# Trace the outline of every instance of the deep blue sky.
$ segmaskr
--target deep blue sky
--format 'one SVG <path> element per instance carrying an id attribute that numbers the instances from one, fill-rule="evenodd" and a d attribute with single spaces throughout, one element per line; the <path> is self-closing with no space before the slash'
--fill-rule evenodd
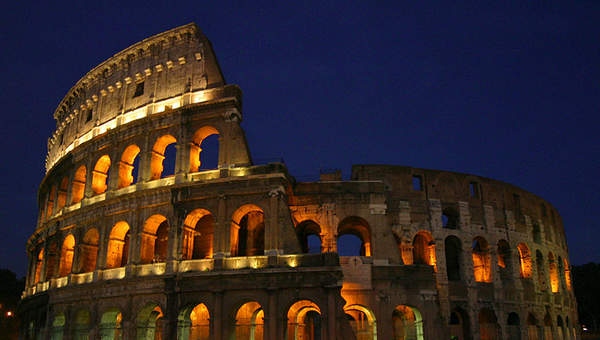
<path id="1" fill-rule="evenodd" d="M 152 35 L 194 21 L 212 42 L 227 82 L 240 85 L 244 93 L 244 126 L 254 158 L 283 157 L 292 173 L 301 179 L 316 178 L 320 168 L 341 168 L 347 178 L 353 163 L 382 163 L 467 172 L 506 181 L 546 198 L 559 210 L 565 223 L 572 263 L 600 262 L 600 182 L 600 144 L 598 136 L 600 96 L 600 1 L 536 1 L 494 2 L 475 1 L 471 4 L 433 1 L 245 2 L 206 1 L 153 3 L 148 1 L 139 4 L 77 1 L 70 5 L 51 2 L 28 3 L 13 1 L 3 4 L 0 64 L 1 77 L 0 100 L 3 110 L 0 209 L 0 265 L 24 275 L 26 268 L 25 241 L 34 229 L 37 216 L 36 192 L 43 175 L 47 140 L 54 128 L 53 111 L 66 92 L 90 69 L 126 47 Z"/>

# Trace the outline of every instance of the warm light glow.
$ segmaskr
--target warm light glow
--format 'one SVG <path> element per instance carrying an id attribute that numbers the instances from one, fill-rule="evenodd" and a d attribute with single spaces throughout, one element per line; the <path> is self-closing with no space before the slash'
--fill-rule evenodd
<path id="1" fill-rule="evenodd" d="M 436 264 L 435 248 L 435 244 L 432 237 L 430 233 L 426 231 L 421 231 L 414 237 L 413 244 L 413 263 L 418 264 L 426 264 L 434 267 L 434 270 L 437 271 Z"/>
<path id="2" fill-rule="evenodd" d="M 13 316 L 13 312 L 11 311 L 7 311 L 6 314 L 7 317 L 12 317 Z"/>
<path id="3" fill-rule="evenodd" d="M 75 173 L 73 180 L 72 187 L 72 191 L 71 204 L 79 203 L 83 199 L 84 195 L 86 180 L 87 170 L 85 166 L 81 165 Z"/>
<path id="4" fill-rule="evenodd" d="M 520 273 L 521 277 L 526 278 L 530 278 L 532 275 L 532 260 L 530 251 L 526 244 L 520 243 L 517 248 L 519 253 Z"/>
<path id="5" fill-rule="evenodd" d="M 129 226 L 125 221 L 120 221 L 115 224 L 110 233 L 108 244 L 106 263 L 106 268 L 115 268 L 120 267 L 126 263 L 127 263 L 127 255 L 129 244 Z"/>
<path id="6" fill-rule="evenodd" d="M 132 175 L 134 167 L 134 162 L 140 151 L 140 149 L 137 145 L 133 144 L 127 147 L 123 152 L 121 159 L 119 163 L 119 180 L 118 187 L 119 189 L 128 186 L 134 182 L 135 180 Z"/>
<path id="7" fill-rule="evenodd" d="M 164 154 L 168 145 L 178 142 L 173 136 L 169 135 L 163 135 L 157 139 L 152 150 L 151 157 L 151 180 L 160 179 L 162 175 L 163 169 L 163 161 L 165 157 Z"/>
<path id="8" fill-rule="evenodd" d="M 559 278 L 557 264 L 555 260 L 554 255 L 550 252 L 548 255 L 549 269 L 550 279 L 551 291 L 556 294 L 559 290 Z"/>
<path id="9" fill-rule="evenodd" d="M 59 276 L 64 277 L 71 273 L 73 261 L 75 245 L 75 240 L 74 235 L 70 234 L 65 237 L 62 245 L 61 252 L 59 268 Z"/>
<path id="10" fill-rule="evenodd" d="M 201 162 L 200 155 L 202 150 L 201 146 L 204 139 L 210 136 L 214 135 L 218 135 L 219 133 L 214 127 L 206 126 L 199 129 L 195 132 L 191 143 L 190 144 L 190 172 L 197 172 L 201 166 Z"/>
<path id="11" fill-rule="evenodd" d="M 111 159 L 108 155 L 104 155 L 99 158 L 96 164 L 92 173 L 92 189 L 95 194 L 100 194 L 104 193 L 107 189 L 107 182 L 108 172 L 110 168 L 111 163 Z"/>
<path id="12" fill-rule="evenodd" d="M 476 282 L 492 282 L 491 267 L 491 257 L 489 253 L 489 247 L 487 241 L 481 237 L 474 238 L 473 245 L 472 254 L 474 275 Z"/>

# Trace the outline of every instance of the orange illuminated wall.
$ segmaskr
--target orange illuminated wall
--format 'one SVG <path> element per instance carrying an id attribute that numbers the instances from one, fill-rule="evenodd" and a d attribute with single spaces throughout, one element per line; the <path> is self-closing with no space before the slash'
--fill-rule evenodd
<path id="1" fill-rule="evenodd" d="M 197 259 L 212 258 L 213 252 L 214 226 L 215 222 L 213 216 L 209 211 L 202 209 L 196 209 L 187 215 L 184 221 L 182 252 L 184 259 Z"/>
<path id="2" fill-rule="evenodd" d="M 256 302 L 248 302 L 241 306 L 238 310 L 235 317 L 236 322 L 235 327 L 235 339 L 252 340 L 262 340 L 264 332 L 264 313 L 260 304 Z"/>
<path id="3" fill-rule="evenodd" d="M 104 193 L 107 189 L 107 182 L 108 172 L 110 168 L 111 162 L 109 155 L 102 155 L 97 162 L 92 173 L 92 189 L 95 194 L 100 194 Z"/>
<path id="4" fill-rule="evenodd" d="M 415 264 L 426 264 L 432 266 L 436 269 L 435 244 L 432 237 L 430 233 L 425 231 L 418 232 L 413 241 L 413 260 Z"/>
<path id="5" fill-rule="evenodd" d="M 57 200 L 57 206 L 56 210 L 58 211 L 62 209 L 66 204 L 68 187 L 68 181 L 69 183 L 68 177 L 64 177 L 61 182 L 61 184 L 59 188 Z"/>
<path id="6" fill-rule="evenodd" d="M 64 239 L 61 251 L 59 270 L 59 276 L 61 277 L 66 276 L 71 273 L 74 254 L 75 244 L 75 240 L 74 235 L 70 234 Z"/>
<path id="7" fill-rule="evenodd" d="M 50 218 L 52 216 L 53 212 L 54 204 L 54 200 L 56 193 L 56 186 L 53 186 L 50 191 L 48 198 L 48 200 L 46 206 L 46 218 Z"/>
<path id="8" fill-rule="evenodd" d="M 131 185 L 135 180 L 132 175 L 134 167 L 134 162 L 140 151 L 140 148 L 136 145 L 129 145 L 124 151 L 122 155 L 121 160 L 119 163 L 119 179 L 118 188 L 122 188 Z"/>
<path id="9" fill-rule="evenodd" d="M 476 282 L 492 282 L 491 263 L 491 257 L 489 253 L 489 247 L 487 241 L 481 237 L 477 237 L 473 242 L 473 247 L 472 254 L 474 275 Z"/>
<path id="10" fill-rule="evenodd" d="M 163 167 L 163 161 L 165 158 L 164 154 L 166 149 L 169 145 L 178 142 L 173 136 L 169 135 L 165 135 L 158 138 L 152 150 L 151 157 L 151 180 L 159 179 L 162 177 Z"/>
<path id="11" fill-rule="evenodd" d="M 79 203 L 83 199 L 85 190 L 86 178 L 86 174 L 87 168 L 82 164 L 77 170 L 73 179 L 72 188 L 71 200 L 71 204 Z"/>
<path id="12" fill-rule="evenodd" d="M 549 267 L 550 279 L 551 291 L 556 294 L 559 290 L 559 277 L 557 265 L 556 261 L 553 254 L 550 252 L 548 256 Z"/>
<path id="13" fill-rule="evenodd" d="M 35 264 L 34 284 L 40 282 L 41 270 L 44 257 L 44 251 L 42 248 L 38 253 Z"/>
<path id="14" fill-rule="evenodd" d="M 140 236 L 141 237 L 140 252 L 140 260 L 142 264 L 146 264 L 154 262 L 165 262 L 167 257 L 168 231 L 168 223 L 163 215 L 153 215 L 146 220 L 143 231 Z"/>
<path id="15" fill-rule="evenodd" d="M 99 240 L 99 234 L 97 229 L 91 228 L 85 233 L 81 246 L 80 269 L 82 273 L 91 272 L 95 270 L 97 261 Z"/>
<path id="16" fill-rule="evenodd" d="M 526 244 L 520 243 L 517 248 L 519 253 L 520 273 L 521 277 L 526 278 L 531 278 L 532 274 L 532 258 L 529 249 Z"/>
<path id="17" fill-rule="evenodd" d="M 107 268 L 115 268 L 123 266 L 127 263 L 128 258 L 129 236 L 129 226 L 126 222 L 122 221 L 117 223 L 116 223 L 110 233 L 107 252 L 106 265 Z"/>
<path id="18" fill-rule="evenodd" d="M 564 275 L 566 288 L 570 291 L 572 289 L 571 286 L 571 281 L 569 265 L 566 259 L 563 259 L 564 265 Z"/>
<path id="19" fill-rule="evenodd" d="M 204 139 L 212 135 L 219 135 L 218 131 L 214 128 L 210 126 L 206 126 L 197 130 L 194 135 L 193 140 L 190 144 L 190 172 L 197 172 L 201 166 L 201 159 L 200 157 L 202 149 L 201 150 L 201 145 Z"/>
<path id="20" fill-rule="evenodd" d="M 231 225 L 231 254 L 234 256 L 245 256 L 264 255 L 264 214 L 261 208 L 255 205 L 249 204 L 239 208 L 234 212 Z"/>

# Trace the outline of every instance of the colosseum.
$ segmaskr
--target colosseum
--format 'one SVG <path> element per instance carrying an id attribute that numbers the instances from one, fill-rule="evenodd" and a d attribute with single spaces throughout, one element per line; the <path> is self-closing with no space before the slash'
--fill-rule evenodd
<path id="1" fill-rule="evenodd" d="M 26 286 L 19 309 L 22 339 L 103 339 L 255 340 L 496 339 L 578 339 L 577 316 L 563 223 L 556 209 L 544 199 L 512 185 L 476 175 L 391 165 L 353 165 L 350 180 L 343 180 L 340 171 L 322 172 L 318 181 L 298 182 L 281 162 L 254 164 L 242 127 L 242 90 L 226 83 L 211 45 L 195 24 L 188 24 L 138 42 L 93 68 L 70 89 L 54 113 L 57 128 L 47 142 L 46 173 L 38 189 L 39 219 L 27 245 L 29 264 Z M 206 160 L 213 151 L 214 163 Z"/>

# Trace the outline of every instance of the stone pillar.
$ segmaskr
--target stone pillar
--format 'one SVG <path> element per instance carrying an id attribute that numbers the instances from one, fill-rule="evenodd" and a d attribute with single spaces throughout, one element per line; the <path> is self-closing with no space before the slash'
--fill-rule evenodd
<path id="1" fill-rule="evenodd" d="M 211 339 L 218 340 L 223 340 L 223 292 L 217 291 L 218 292 L 213 292 L 213 296 L 214 308 L 213 314 L 211 322 Z"/>
<path id="2" fill-rule="evenodd" d="M 94 193 L 93 192 L 92 187 L 93 167 L 94 166 L 92 158 L 91 157 L 87 159 L 86 166 L 86 177 L 85 182 L 86 180 L 84 191 L 84 199 L 92 197 Z"/>
<path id="3" fill-rule="evenodd" d="M 110 233 L 110 229 L 112 226 L 101 225 L 99 229 L 100 236 L 99 240 L 97 261 L 96 262 L 96 272 L 100 269 L 104 269 L 106 265 L 106 258 L 108 249 L 107 249 Z"/>
<path id="4" fill-rule="evenodd" d="M 44 245 L 42 264 L 40 271 L 39 282 L 45 282 L 46 280 L 46 270 L 49 252 L 48 251 L 48 234 L 44 235 L 45 238 L 43 243 Z M 36 256 L 36 260 L 38 254 L 34 254 Z"/>
<path id="5" fill-rule="evenodd" d="M 278 323 L 277 325 L 278 315 L 277 301 L 278 295 L 276 290 L 270 289 L 268 292 L 268 308 L 265 312 L 265 321 L 264 334 L 266 340 L 281 340 L 277 337 Z"/>
<path id="6" fill-rule="evenodd" d="M 139 155 L 140 159 L 139 160 L 139 166 L 137 182 L 135 183 L 143 183 L 149 181 L 151 177 L 151 159 L 152 147 L 153 147 L 150 143 L 150 137 L 145 135 L 144 143 L 141 148 Z"/>
<path id="7" fill-rule="evenodd" d="M 265 244 L 264 251 L 265 255 L 277 255 L 281 253 L 281 249 L 279 237 L 279 232 L 281 227 L 279 224 L 279 201 L 284 193 L 284 189 L 281 187 L 273 189 L 268 193 L 269 199 L 269 214 L 265 223 Z"/>
<path id="8" fill-rule="evenodd" d="M 337 307 L 336 294 L 336 290 L 332 288 L 327 289 L 327 308 L 326 315 L 328 335 L 328 339 L 337 339 L 336 330 L 337 313 L 336 312 Z"/>
<path id="9" fill-rule="evenodd" d="M 231 228 L 228 217 L 227 200 L 227 196 L 221 194 L 218 201 L 217 215 L 213 242 L 213 257 L 216 258 L 230 256 L 231 254 L 231 249 L 230 245 L 231 239 Z"/>

